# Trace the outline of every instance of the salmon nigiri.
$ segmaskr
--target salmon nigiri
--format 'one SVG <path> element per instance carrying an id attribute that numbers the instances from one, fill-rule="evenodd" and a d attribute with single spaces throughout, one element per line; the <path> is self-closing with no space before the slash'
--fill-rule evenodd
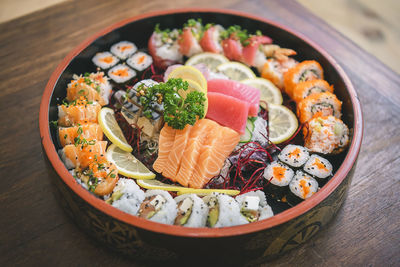
<path id="1" fill-rule="evenodd" d="M 91 140 L 93 141 L 88 141 L 82 138 L 79 143 L 75 143 L 75 145 L 67 145 L 59 151 L 60 156 L 63 161 L 68 169 L 78 168 L 83 169 L 87 168 L 90 164 L 96 160 L 100 160 L 105 159 L 106 155 L 105 150 L 106 152 L 107 141 L 99 141 Z"/>
<path id="2" fill-rule="evenodd" d="M 58 125 L 66 127 L 73 126 L 80 124 L 88 123 L 92 122 L 93 123 L 97 123 L 97 117 L 101 107 L 96 101 L 92 103 L 87 101 L 84 97 L 81 97 L 80 100 L 74 102 L 70 104 L 64 104 L 58 106 L 58 117 L 59 115 Z"/>
<path id="3" fill-rule="evenodd" d="M 67 146 L 65 145 L 75 144 L 75 142 L 78 138 L 83 138 L 87 140 L 88 141 L 94 140 L 101 141 L 103 140 L 103 133 L 100 126 L 98 124 L 94 123 L 87 123 L 89 124 L 84 124 L 79 126 L 67 127 L 59 127 L 58 131 L 60 143 L 62 147 Z"/>
<path id="4" fill-rule="evenodd" d="M 74 75 L 72 81 L 68 84 L 67 91 L 67 100 L 69 101 L 78 100 L 81 96 L 85 96 L 88 101 L 97 101 L 101 106 L 109 104 L 109 99 L 112 89 L 107 77 L 105 77 L 103 72 L 98 72 L 96 73 L 87 73 L 83 76 Z"/>

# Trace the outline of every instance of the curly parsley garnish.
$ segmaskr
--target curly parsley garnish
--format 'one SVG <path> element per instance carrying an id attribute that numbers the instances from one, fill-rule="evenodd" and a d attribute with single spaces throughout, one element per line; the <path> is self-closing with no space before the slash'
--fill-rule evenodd
<path id="1" fill-rule="evenodd" d="M 187 124 L 194 125 L 197 119 L 205 116 L 204 103 L 206 100 L 204 93 L 196 91 L 189 92 L 186 96 L 186 98 L 182 97 L 179 93 L 181 90 L 186 91 L 188 90 L 188 83 L 179 78 L 180 79 L 170 79 L 165 83 L 160 83 L 151 87 L 140 89 L 144 90 L 143 94 L 140 98 L 141 103 L 143 106 L 144 114 L 151 115 L 151 107 L 155 102 L 160 103 L 160 99 L 162 100 L 164 107 L 164 121 L 171 127 L 175 129 L 184 129 Z"/>

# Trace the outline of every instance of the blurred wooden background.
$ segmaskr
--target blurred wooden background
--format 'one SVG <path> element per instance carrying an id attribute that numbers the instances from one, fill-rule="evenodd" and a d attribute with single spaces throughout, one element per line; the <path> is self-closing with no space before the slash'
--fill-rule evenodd
<path id="1" fill-rule="evenodd" d="M 303 5 L 364 49 L 375 56 L 398 73 L 400 73 L 400 1 L 396 0 L 297 0 Z M 7 21 L 68 0 L 0 0 L 0 23 Z M 180 7 L 177 3 L 176 7 Z"/>

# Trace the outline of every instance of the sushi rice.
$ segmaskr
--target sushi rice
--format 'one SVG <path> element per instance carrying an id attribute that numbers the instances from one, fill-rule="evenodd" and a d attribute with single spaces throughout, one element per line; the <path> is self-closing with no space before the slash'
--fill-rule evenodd
<path id="1" fill-rule="evenodd" d="M 205 227 L 207 221 L 207 217 L 209 209 L 202 199 L 195 194 L 184 194 L 175 198 L 175 202 L 177 203 L 178 207 L 178 214 L 175 220 L 175 225 L 181 225 L 187 227 Z M 183 210 L 183 206 L 187 203 L 192 205 L 188 209 L 190 209 L 190 213 L 187 221 L 183 224 L 180 223 L 180 219 L 186 215 L 189 211 Z"/>
<path id="2" fill-rule="evenodd" d="M 112 202 L 112 206 L 113 206 L 129 214 L 136 215 L 138 211 L 141 204 L 145 197 L 144 193 L 135 182 L 134 180 L 121 178 L 114 189 L 111 198 Z"/>

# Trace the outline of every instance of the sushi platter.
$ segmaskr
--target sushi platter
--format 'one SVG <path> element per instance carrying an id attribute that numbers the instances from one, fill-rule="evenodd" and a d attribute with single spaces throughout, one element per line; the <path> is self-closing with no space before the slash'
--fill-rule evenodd
<path id="1" fill-rule="evenodd" d="M 259 21 L 252 24 L 236 24 L 220 18 L 241 16 L 229 13 L 216 17 L 210 13 L 182 12 L 174 22 L 150 16 L 131 22 L 146 25 L 147 32 L 139 39 L 131 34 L 129 24 L 105 33 L 80 51 L 80 55 L 72 60 L 55 86 L 57 93 L 51 104 L 58 111 L 51 114 L 48 124 L 59 162 L 63 164 L 69 184 L 73 184 L 74 191 L 85 195 L 85 200 L 100 206 L 110 215 L 128 224 L 151 231 L 163 227 L 175 235 L 190 236 L 197 232 L 202 236 L 230 236 L 231 228 L 247 233 L 276 226 L 287 212 L 309 205 L 317 205 L 323 198 L 321 192 L 338 185 L 334 181 L 351 144 L 354 130 L 348 104 L 343 104 L 346 94 L 343 88 L 349 85 L 328 62 L 332 59 L 326 54 L 306 53 L 312 46 L 305 42 L 300 46 L 280 38 L 277 32 L 285 31 L 277 26 Z M 242 16 L 241 20 L 254 20 Z"/>

